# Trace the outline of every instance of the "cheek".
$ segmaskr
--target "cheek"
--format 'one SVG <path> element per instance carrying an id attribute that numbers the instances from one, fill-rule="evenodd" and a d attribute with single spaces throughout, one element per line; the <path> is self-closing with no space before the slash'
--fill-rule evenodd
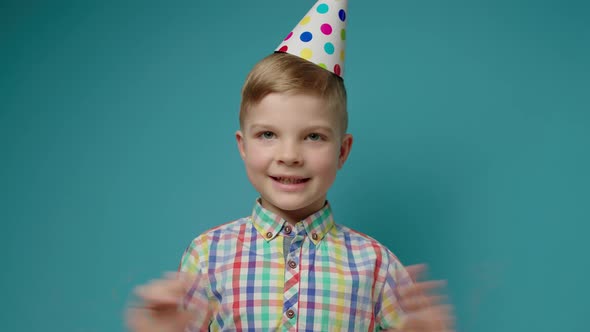
<path id="1" fill-rule="evenodd" d="M 245 160 L 247 168 L 251 171 L 258 171 L 265 170 L 268 166 L 272 159 L 268 149 L 262 148 L 256 145 L 250 145 L 246 151 L 246 158 Z"/>
<path id="2" fill-rule="evenodd" d="M 338 154 L 333 148 L 329 148 L 322 152 L 313 153 L 309 155 L 308 164 L 313 167 L 316 172 L 324 174 L 328 174 L 335 173 L 338 168 Z"/>

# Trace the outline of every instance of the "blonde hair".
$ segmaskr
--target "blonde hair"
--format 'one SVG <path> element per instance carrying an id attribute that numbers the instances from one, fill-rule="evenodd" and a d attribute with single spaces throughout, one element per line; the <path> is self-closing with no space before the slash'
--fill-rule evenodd
<path id="1" fill-rule="evenodd" d="M 342 134 L 346 133 L 348 122 L 346 90 L 342 78 L 311 62 L 287 53 L 273 53 L 257 63 L 248 75 L 243 86 L 239 118 L 242 129 L 245 117 L 249 109 L 261 102 L 263 98 L 272 93 L 309 94 L 317 96 L 325 100 L 329 108 L 338 113 L 341 120 Z"/>

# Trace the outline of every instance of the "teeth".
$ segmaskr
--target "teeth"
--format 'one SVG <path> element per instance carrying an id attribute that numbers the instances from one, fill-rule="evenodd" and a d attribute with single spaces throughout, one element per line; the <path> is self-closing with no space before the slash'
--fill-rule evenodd
<path id="1" fill-rule="evenodd" d="M 304 182 L 304 180 L 302 179 L 283 178 L 277 178 L 277 181 L 284 184 L 296 184 Z"/>

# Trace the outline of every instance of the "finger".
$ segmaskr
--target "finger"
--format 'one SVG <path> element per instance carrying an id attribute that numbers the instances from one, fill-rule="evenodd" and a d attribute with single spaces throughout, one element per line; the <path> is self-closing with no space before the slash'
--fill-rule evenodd
<path id="1" fill-rule="evenodd" d="M 425 310 L 425 315 L 430 321 L 430 325 L 437 328 L 446 330 L 454 327 L 455 323 L 455 319 L 452 306 L 448 305 L 440 305 L 430 308 L 429 310 Z"/>
<path id="2" fill-rule="evenodd" d="M 447 303 L 448 301 L 448 296 L 446 295 L 431 295 L 427 297 L 427 302 L 428 300 L 429 305 L 433 306 L 438 305 L 443 305 Z"/>
<path id="3" fill-rule="evenodd" d="M 427 269 L 427 265 L 425 264 L 414 264 L 416 265 L 411 265 L 406 267 L 406 270 L 410 276 L 410 277 L 414 282 L 418 280 L 426 273 Z"/>
<path id="4" fill-rule="evenodd" d="M 134 307 L 135 308 L 129 308 L 126 314 L 126 324 L 128 328 L 132 331 L 142 332 L 146 331 L 150 331 L 151 323 L 151 318 L 147 310 L 142 308 L 138 308 Z"/>
<path id="5" fill-rule="evenodd" d="M 136 288 L 135 293 L 144 303 L 144 306 L 150 307 L 169 306 L 177 305 L 184 292 L 181 281 L 176 280 L 157 280 L 159 281 L 154 281 L 144 286 L 140 286 Z"/>
<path id="6" fill-rule="evenodd" d="M 413 312 L 419 311 L 429 306 L 429 305 L 425 297 L 421 297 L 415 296 L 413 297 L 400 299 L 399 303 L 403 311 L 409 314 Z"/>
<path id="7" fill-rule="evenodd" d="M 443 305 L 415 312 L 408 314 L 404 324 L 404 331 L 426 331 L 430 332 L 447 331 L 452 331 L 454 327 L 455 321 L 452 311 L 452 307 L 446 305 Z"/>
<path id="8" fill-rule="evenodd" d="M 414 284 L 404 287 L 398 291 L 401 298 L 415 296 L 423 296 L 428 293 L 431 293 L 435 291 L 442 291 L 446 285 L 446 281 L 442 280 L 437 280 L 433 281 L 418 282 Z"/>
<path id="9" fill-rule="evenodd" d="M 424 309 L 426 308 L 444 304 L 448 298 L 445 296 L 439 296 L 433 295 L 431 296 L 414 296 L 400 299 L 399 303 L 404 311 L 407 313 Z"/>
<path id="10" fill-rule="evenodd" d="M 429 315 L 431 320 L 430 324 L 435 331 L 437 329 L 441 331 L 452 331 L 455 326 L 455 319 L 452 313 L 452 309 L 441 306 L 435 309 L 430 311 Z"/>

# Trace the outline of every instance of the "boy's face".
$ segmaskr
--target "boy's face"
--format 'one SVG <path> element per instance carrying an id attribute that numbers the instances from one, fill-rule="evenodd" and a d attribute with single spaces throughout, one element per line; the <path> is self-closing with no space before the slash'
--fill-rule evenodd
<path id="1" fill-rule="evenodd" d="M 319 97 L 302 94 L 291 95 L 274 93 L 267 96 L 259 103 L 248 110 L 242 125 L 242 130 L 236 133 L 237 142 L 241 156 L 244 161 L 249 179 L 261 196 L 262 206 L 290 220 L 296 222 L 323 208 L 327 192 L 335 179 L 337 172 L 347 159 L 352 143 L 352 135 L 342 133 L 338 115 L 332 110 L 325 107 L 325 102 Z"/>

